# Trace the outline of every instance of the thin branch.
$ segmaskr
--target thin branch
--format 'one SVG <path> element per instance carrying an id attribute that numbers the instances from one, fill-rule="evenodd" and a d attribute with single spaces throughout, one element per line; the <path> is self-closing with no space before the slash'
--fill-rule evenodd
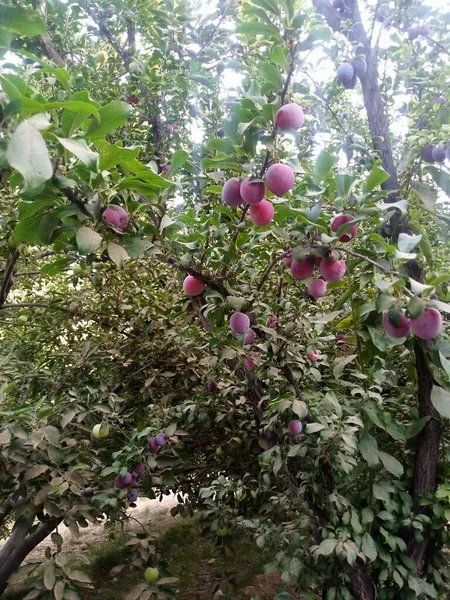
<path id="1" fill-rule="evenodd" d="M 7 261 L 5 270 L 4 277 L 0 290 L 0 308 L 2 308 L 6 300 L 10 290 L 12 286 L 12 277 L 14 268 L 19 258 L 19 253 L 16 249 L 10 256 Z"/>

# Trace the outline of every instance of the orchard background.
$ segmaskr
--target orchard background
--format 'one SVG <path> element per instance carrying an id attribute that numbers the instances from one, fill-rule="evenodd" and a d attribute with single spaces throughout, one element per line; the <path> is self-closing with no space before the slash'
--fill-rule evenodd
<path id="1" fill-rule="evenodd" d="M 32 586 L 23 599 L 77 600 L 92 585 L 87 574 L 70 561 L 56 527 L 63 522 L 76 537 L 89 522 L 124 523 L 138 495 L 152 497 L 173 492 L 180 502 L 174 512 L 193 516 L 222 549 L 246 534 L 269 559 L 265 568 L 283 574 L 278 600 L 298 590 L 304 598 L 376 600 L 448 597 L 450 495 L 447 420 L 450 416 L 450 346 L 445 322 L 449 314 L 450 132 L 450 13 L 444 3 L 372 0 L 224 0 L 215 4 L 173 0 L 3 2 L 0 6 L 0 164 L 1 168 L 0 259 L 0 530 L 6 542 L 0 551 L 0 596 L 20 576 Z M 174 577 L 160 571 L 150 532 L 132 536 L 132 564 L 142 571 L 141 583 L 129 591 L 128 600 L 174 597 Z M 42 565 L 22 564 L 32 549 L 50 535 L 53 546 Z"/>

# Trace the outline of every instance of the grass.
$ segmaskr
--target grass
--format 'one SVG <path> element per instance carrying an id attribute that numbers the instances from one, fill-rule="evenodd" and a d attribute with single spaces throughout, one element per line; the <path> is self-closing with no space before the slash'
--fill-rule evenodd
<path id="1" fill-rule="evenodd" d="M 198 600 L 206 598 L 213 598 L 219 588 L 222 592 L 221 600 L 241 600 L 250 598 L 243 591 L 248 586 L 254 584 L 256 576 L 262 572 L 265 558 L 252 541 L 239 534 L 231 535 L 221 538 L 209 535 L 202 537 L 200 529 L 192 519 L 187 519 L 177 522 L 163 533 L 156 543 L 157 555 L 156 562 L 162 576 L 179 577 L 179 582 L 170 586 L 179 600 Z M 83 600 L 90 600 L 94 594 L 96 600 L 123 600 L 134 585 L 143 582 L 143 574 L 141 569 L 137 569 L 130 564 L 131 547 L 125 545 L 125 539 L 118 532 L 103 543 L 91 546 L 89 550 L 90 559 L 88 570 L 96 590 L 84 590 L 82 594 Z M 5 595 L 5 600 L 22 600 L 26 592 L 22 589 Z M 120 564 L 126 564 L 125 568 L 114 578 L 110 574 L 111 569 Z"/>

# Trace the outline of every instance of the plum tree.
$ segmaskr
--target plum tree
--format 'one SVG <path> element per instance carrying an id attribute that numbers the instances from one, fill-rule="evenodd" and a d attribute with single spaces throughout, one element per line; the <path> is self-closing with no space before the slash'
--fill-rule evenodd
<path id="1" fill-rule="evenodd" d="M 294 278 L 298 280 L 303 280 L 309 278 L 313 274 L 314 268 L 314 263 L 310 256 L 304 256 L 301 261 L 293 259 L 291 265 L 291 273 Z"/>
<path id="2" fill-rule="evenodd" d="M 288 428 L 290 433 L 295 436 L 301 433 L 303 428 L 301 421 L 297 420 L 291 420 L 288 425 Z"/>
<path id="3" fill-rule="evenodd" d="M 265 196 L 265 186 L 263 182 L 251 182 L 247 176 L 243 181 L 240 187 L 240 194 L 244 202 L 245 202 L 251 205 L 254 205 L 261 202 Z"/>
<path id="4" fill-rule="evenodd" d="M 393 318 L 391 322 L 389 312 L 385 312 L 382 319 L 383 327 L 387 334 L 396 339 L 401 338 L 408 336 L 411 328 L 411 323 L 410 319 L 406 315 L 403 310 L 396 322 Z"/>
<path id="5" fill-rule="evenodd" d="M 319 268 L 321 274 L 325 281 L 330 282 L 335 282 L 340 280 L 345 275 L 346 271 L 346 262 L 342 259 L 335 260 L 333 256 L 328 258 L 321 261 Z"/>
<path id="6" fill-rule="evenodd" d="M 269 224 L 272 220 L 274 216 L 274 206 L 270 201 L 266 200 L 262 200 L 257 204 L 251 206 L 249 215 L 251 220 L 258 226 L 264 226 Z"/>
<path id="7" fill-rule="evenodd" d="M 223 202 L 229 206 L 238 206 L 243 203 L 243 199 L 240 192 L 241 184 L 239 178 L 234 177 L 225 182 L 222 191 L 222 198 Z"/>
<path id="8" fill-rule="evenodd" d="M 103 216 L 104 220 L 109 224 L 117 228 L 118 229 L 123 230 L 128 227 L 129 217 L 127 211 L 120 206 L 116 205 L 111 205 L 103 211 Z"/>
<path id="9" fill-rule="evenodd" d="M 190 275 L 188 275 L 183 282 L 183 289 L 186 295 L 193 296 L 197 296 L 203 293 L 205 288 L 205 284 L 201 281 Z"/>
<path id="10" fill-rule="evenodd" d="M 229 324 L 231 329 L 234 333 L 241 334 L 246 333 L 250 327 L 250 321 L 249 317 L 244 313 L 240 312 L 236 312 L 230 317 Z"/>
<path id="11" fill-rule="evenodd" d="M 321 279 L 314 279 L 308 286 L 308 290 L 311 295 L 315 298 L 317 298 L 321 297 L 325 294 L 327 287 L 327 285 L 325 281 Z"/>
<path id="12" fill-rule="evenodd" d="M 294 172 L 290 166 L 284 164 L 278 163 L 270 166 L 266 172 L 265 183 L 269 190 L 276 196 L 281 196 L 288 192 L 293 187 L 295 179 Z"/>
<path id="13" fill-rule="evenodd" d="M 448 595 L 450 576 L 441 553 L 449 541 L 445 487 L 450 473 L 445 422 L 447 335 L 424 306 L 448 312 L 446 211 L 436 194 L 448 193 L 442 150 L 448 143 L 448 35 L 441 7 L 354 0 L 314 0 L 309 7 L 296 0 L 253 0 L 242 3 L 212 3 L 204 13 L 185 0 L 156 3 L 146 10 L 120 0 L 110 10 L 97 1 L 70 0 L 63 20 L 56 1 L 41 14 L 31 3 L 11 2 L 1 25 L 3 52 L 14 51 L 0 77 L 2 128 L 0 251 L 0 332 L 3 354 L 0 426 L 0 530 L 11 536 L 0 550 L 0 593 L 35 541 L 50 537 L 45 562 L 33 571 L 31 562 L 18 572 L 36 585 L 22 596 L 86 597 L 90 584 L 75 580 L 60 558 L 59 535 L 50 535 L 62 521 L 73 531 L 97 520 L 120 526 L 137 497 L 173 493 L 180 503 L 173 512 L 195 516 L 205 535 L 226 528 L 255 543 L 280 576 L 279 586 L 306 597 L 417 600 Z M 129 569 L 157 565 L 153 541 L 140 530 L 130 546 Z M 136 599 L 173 597 L 170 573 L 150 591 L 142 580 L 129 594 Z M 433 38 L 415 47 L 408 42 L 405 28 L 422 20 L 433 23 Z M 266 194 L 275 197 L 267 227 L 251 226 Z M 104 418 L 115 433 L 99 443 L 89 431 Z M 215 580 L 213 594 L 229 594 L 234 574 Z M 237 309 L 245 315 L 240 334 L 232 333 L 230 316 Z M 348 77 L 326 69 L 348 56 Z M 383 31 L 374 21 L 383 6 L 391 31 Z M 130 212 L 125 229 L 115 225 L 119 206 Z M 304 427 L 300 440 L 289 429 L 291 418 Z M 99 69 L 94 56 L 104 50 L 108 68 Z M 179 283 L 191 276 L 195 295 Z M 429 164 L 419 153 L 430 142 Z M 410 318 L 408 337 L 397 337 Z M 430 343 L 433 326 L 443 338 Z M 198 122 L 194 104 L 205 112 Z"/>
<path id="14" fill-rule="evenodd" d="M 415 319 L 411 319 L 411 330 L 418 338 L 425 340 L 430 340 L 436 337 L 441 333 L 443 326 L 443 321 L 440 313 L 437 309 L 430 307 L 426 307 L 420 316 Z"/>
<path id="15" fill-rule="evenodd" d="M 303 126 L 304 122 L 304 116 L 303 109 L 297 104 L 293 103 L 289 103 L 282 106 L 278 111 L 276 117 L 276 121 L 277 127 L 282 128 L 291 128 L 297 130 Z"/>
<path id="16" fill-rule="evenodd" d="M 355 220 L 352 215 L 345 214 L 343 215 L 339 215 L 333 220 L 331 228 L 333 232 L 337 232 L 338 229 L 344 224 Z M 358 226 L 356 222 L 343 234 L 338 238 L 342 242 L 348 242 L 354 238 L 357 234 Z"/>

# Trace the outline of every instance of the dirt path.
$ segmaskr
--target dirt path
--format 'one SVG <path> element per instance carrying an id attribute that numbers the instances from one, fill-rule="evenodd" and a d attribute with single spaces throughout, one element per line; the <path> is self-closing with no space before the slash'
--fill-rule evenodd
<path id="1" fill-rule="evenodd" d="M 136 508 L 129 509 L 128 514 L 139 522 L 151 531 L 164 531 L 176 521 L 170 514 L 170 509 L 178 504 L 175 496 L 170 495 L 164 497 L 162 501 L 143 498 L 138 498 Z M 73 537 L 69 529 L 63 525 L 57 528 L 64 541 L 63 546 L 63 552 L 84 552 L 88 550 L 91 545 L 104 543 L 107 538 L 107 532 L 104 527 L 104 523 L 91 524 L 86 528 L 80 530 L 80 535 L 78 540 Z M 43 560 L 46 548 L 49 547 L 54 551 L 54 546 L 49 536 L 33 551 L 28 556 L 25 562 L 33 562 Z M 140 528 L 140 524 L 131 519 L 129 523 L 131 528 L 136 529 Z M 4 544 L 6 540 L 0 540 L 0 549 Z"/>

